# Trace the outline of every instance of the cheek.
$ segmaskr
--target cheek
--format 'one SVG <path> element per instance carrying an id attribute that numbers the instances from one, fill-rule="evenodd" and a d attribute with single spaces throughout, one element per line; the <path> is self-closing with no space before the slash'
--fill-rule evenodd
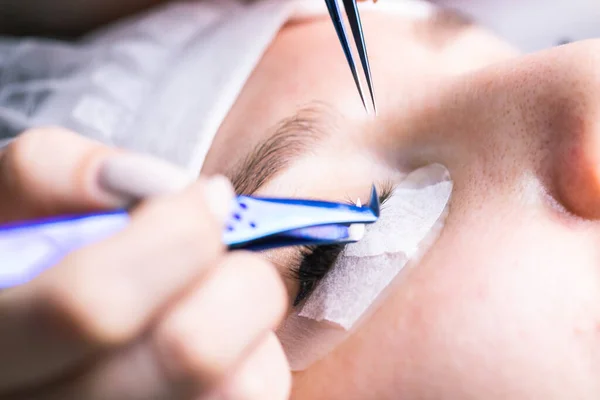
<path id="1" fill-rule="evenodd" d="M 440 396 L 451 393 L 458 398 L 570 398 L 577 392 L 589 395 L 597 390 L 598 358 L 598 323 L 600 319 L 600 282 L 597 270 L 598 261 L 593 238 L 580 235 L 564 236 L 550 226 L 531 228 L 516 221 L 503 221 L 514 228 L 513 232 L 491 237 L 484 234 L 485 230 L 474 230 L 480 235 L 459 235 L 443 244 L 424 267 L 413 275 L 414 287 L 404 295 L 399 295 L 397 303 L 388 310 L 388 318 L 394 313 L 406 313 L 397 318 L 398 333 L 409 331 L 406 342 L 398 344 L 396 356 L 408 355 L 410 362 L 401 364 L 406 387 L 418 394 Z M 493 232 L 501 232 L 499 225 Z"/>
<path id="2" fill-rule="evenodd" d="M 443 236 L 423 262 L 409 274 L 381 309 L 350 339 L 314 368 L 296 377 L 296 399 L 397 399 L 400 393 L 407 398 L 499 399 L 504 398 L 599 398 L 600 388 L 596 378 L 600 372 L 600 277 L 598 272 L 597 235 L 587 230 L 565 233 L 565 229 L 553 222 L 541 223 L 538 216 L 512 218 L 504 216 L 498 222 L 475 215 L 459 224 L 449 221 Z"/>

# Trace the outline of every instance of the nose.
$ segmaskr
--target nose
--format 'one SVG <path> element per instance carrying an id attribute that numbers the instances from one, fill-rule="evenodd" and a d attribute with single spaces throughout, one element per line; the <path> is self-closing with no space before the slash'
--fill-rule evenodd
<path id="1" fill-rule="evenodd" d="M 553 176 L 558 198 L 570 211 L 584 218 L 600 219 L 600 41 L 564 47 L 564 55 L 561 67 L 557 74 L 561 81 L 557 82 L 556 94 L 558 93 L 553 114 L 550 119 L 553 130 Z"/>
<path id="2" fill-rule="evenodd" d="M 443 163 L 456 175 L 468 170 L 467 174 L 484 179 L 498 191 L 509 187 L 511 192 L 515 191 L 523 177 L 536 176 L 545 189 L 569 211 L 584 218 L 600 219 L 600 40 L 572 44 L 499 64 L 450 82 L 442 88 L 435 88 L 430 96 L 425 97 L 425 104 L 414 125 L 417 129 L 413 133 L 419 157 L 430 158 L 419 162 L 429 162 L 431 158 Z M 432 155 L 431 148 L 435 148 L 440 154 Z"/>

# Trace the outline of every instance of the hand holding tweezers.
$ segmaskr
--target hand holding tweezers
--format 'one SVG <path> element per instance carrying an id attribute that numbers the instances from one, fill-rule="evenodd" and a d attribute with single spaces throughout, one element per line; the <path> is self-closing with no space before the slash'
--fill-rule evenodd
<path id="1" fill-rule="evenodd" d="M 358 52 L 369 90 L 374 112 L 377 114 L 377 109 L 374 94 L 370 64 L 365 42 L 362 24 L 356 0 L 341 0 L 344 6 L 345 11 L 351 30 L 354 41 Z M 363 105 L 367 109 L 364 92 L 357 68 L 357 64 L 350 43 L 350 38 L 346 29 L 342 12 L 339 6 L 338 0 L 325 0 L 331 18 L 340 41 Z"/>

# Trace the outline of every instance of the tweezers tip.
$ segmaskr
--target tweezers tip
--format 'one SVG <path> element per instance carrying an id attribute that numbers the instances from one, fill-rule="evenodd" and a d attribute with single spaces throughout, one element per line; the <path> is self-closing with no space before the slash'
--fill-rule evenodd
<path id="1" fill-rule="evenodd" d="M 369 203 L 369 207 L 376 217 L 380 217 L 380 204 L 379 197 L 376 186 L 374 185 L 373 184 L 371 191 L 371 195 Z"/>
<path id="2" fill-rule="evenodd" d="M 379 113 L 378 110 L 375 100 L 373 98 L 372 102 L 374 117 L 377 117 Z"/>

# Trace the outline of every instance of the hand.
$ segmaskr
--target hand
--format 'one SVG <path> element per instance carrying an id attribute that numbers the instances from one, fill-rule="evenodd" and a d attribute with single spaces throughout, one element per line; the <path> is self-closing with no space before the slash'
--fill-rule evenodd
<path id="1" fill-rule="evenodd" d="M 107 240 L 74 253 L 27 285 L 0 292 L 0 398 L 15 399 L 105 400 L 134 399 L 287 399 L 290 388 L 290 372 L 281 347 L 271 330 L 277 326 L 286 308 L 286 291 L 274 267 L 252 254 L 227 254 L 220 240 L 223 222 L 233 193 L 229 184 L 222 177 L 209 180 L 203 179 L 180 193 L 160 196 L 137 207 L 132 213 L 132 223 L 125 231 Z M 0 155 L 0 220 L 5 221 L 60 213 L 117 207 L 131 200 L 114 190 L 114 181 L 103 179 L 109 165 L 127 164 L 117 160 L 136 160 L 139 169 L 140 159 L 62 131 L 42 130 L 22 135 Z M 156 164 L 155 170 L 166 167 Z"/>

